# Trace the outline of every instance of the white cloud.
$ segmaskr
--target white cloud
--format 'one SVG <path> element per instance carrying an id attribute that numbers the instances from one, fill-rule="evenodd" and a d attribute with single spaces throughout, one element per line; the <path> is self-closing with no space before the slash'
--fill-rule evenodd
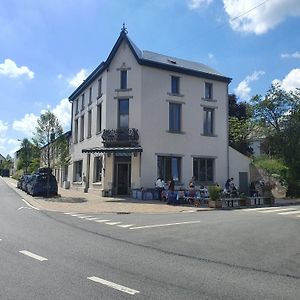
<path id="1" fill-rule="evenodd" d="M 84 81 L 87 76 L 87 70 L 83 69 L 81 69 L 74 77 L 69 80 L 69 85 L 73 87 L 77 87 Z"/>
<path id="2" fill-rule="evenodd" d="M 5 135 L 5 134 L 8 129 L 8 124 L 1 120 L 0 121 L 0 136 Z"/>
<path id="3" fill-rule="evenodd" d="M 4 63 L 0 64 L 0 74 L 1 74 L 14 78 L 16 78 L 22 75 L 27 75 L 29 79 L 33 79 L 34 77 L 34 72 L 30 70 L 27 66 L 24 66 L 18 67 L 14 61 L 10 59 L 6 59 L 5 58 Z"/>
<path id="4" fill-rule="evenodd" d="M 293 17 L 300 16 L 300 4 L 299 0 L 271 0 L 264 1 L 250 0 L 223 0 L 224 8 L 230 19 L 230 24 L 233 30 L 243 32 L 250 32 L 258 35 L 263 34 L 274 28 L 288 17 Z"/>
<path id="5" fill-rule="evenodd" d="M 12 126 L 14 130 L 22 132 L 22 133 L 28 137 L 31 137 L 33 133 L 34 132 L 36 131 L 37 121 L 39 117 L 35 115 L 32 113 L 28 114 L 27 114 L 20 120 L 16 120 L 13 122 L 13 126 Z"/>
<path id="6" fill-rule="evenodd" d="M 297 51 L 293 53 L 288 54 L 290 53 L 287 53 L 281 54 L 281 58 L 300 58 L 300 52 Z"/>
<path id="7" fill-rule="evenodd" d="M 58 74 L 57 77 L 57 79 L 62 79 L 63 77 L 63 75 L 62 74 Z"/>
<path id="8" fill-rule="evenodd" d="M 260 70 L 261 71 L 254 71 L 252 74 L 248 76 L 242 81 L 238 84 L 237 88 L 235 88 L 235 94 L 243 100 L 249 100 L 250 98 L 251 87 L 248 85 L 252 82 L 258 80 L 261 76 L 265 74 L 265 72 Z"/>
<path id="9" fill-rule="evenodd" d="M 58 119 L 61 125 L 65 128 L 69 129 L 71 121 L 71 103 L 67 100 L 69 99 L 65 98 L 61 100 L 57 106 L 52 109 L 52 111 Z"/>
<path id="10" fill-rule="evenodd" d="M 282 88 L 288 91 L 292 91 L 296 89 L 296 88 L 300 89 L 300 69 L 298 68 L 294 68 L 296 69 L 293 69 L 285 76 L 283 80 L 276 79 L 271 83 L 276 84 L 280 84 Z"/>
<path id="11" fill-rule="evenodd" d="M 191 10 L 195 10 L 206 5 L 208 5 L 214 0 L 188 0 L 188 6 Z"/>

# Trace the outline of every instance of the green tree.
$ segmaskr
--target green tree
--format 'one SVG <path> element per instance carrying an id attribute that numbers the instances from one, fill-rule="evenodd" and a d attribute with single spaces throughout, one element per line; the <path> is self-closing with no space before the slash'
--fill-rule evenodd
<path id="1" fill-rule="evenodd" d="M 41 149 L 41 162 L 46 166 L 50 168 L 54 166 L 55 159 L 57 156 L 56 151 L 57 153 L 57 146 L 53 143 L 55 139 L 61 136 L 63 132 L 63 129 L 58 120 L 56 116 L 52 112 L 48 111 L 41 115 L 37 122 L 38 126 L 36 128 L 36 132 L 33 139 L 34 143 Z"/>
<path id="2" fill-rule="evenodd" d="M 252 118 L 251 119 L 252 113 L 252 106 L 245 102 L 238 102 L 236 95 L 232 94 L 228 97 L 229 101 L 229 145 L 240 152 L 246 155 L 252 155 L 252 150 L 249 145 L 249 137 L 253 129 L 254 125 Z"/>

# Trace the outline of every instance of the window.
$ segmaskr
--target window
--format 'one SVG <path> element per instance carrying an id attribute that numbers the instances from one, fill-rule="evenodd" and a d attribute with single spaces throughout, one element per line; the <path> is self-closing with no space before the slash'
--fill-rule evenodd
<path id="1" fill-rule="evenodd" d="M 102 78 L 99 78 L 98 81 L 98 97 L 101 97 L 102 95 Z"/>
<path id="2" fill-rule="evenodd" d="M 102 158 L 101 156 L 99 157 L 95 157 L 94 160 L 94 180 L 92 181 L 97 182 L 101 182 L 102 178 Z"/>
<path id="3" fill-rule="evenodd" d="M 127 89 L 127 70 L 121 70 L 120 73 L 120 89 Z"/>
<path id="4" fill-rule="evenodd" d="M 89 90 L 89 106 L 92 102 L 92 87 L 90 87 Z"/>
<path id="5" fill-rule="evenodd" d="M 78 104 L 79 100 L 80 99 L 76 99 L 75 102 L 75 114 L 78 114 L 79 110 L 79 102 Z"/>
<path id="6" fill-rule="evenodd" d="M 74 143 L 78 143 L 78 119 L 76 119 L 74 125 Z"/>
<path id="7" fill-rule="evenodd" d="M 212 183 L 214 180 L 214 159 L 212 158 L 193 158 L 193 176 L 195 176 L 197 182 L 208 183 Z"/>
<path id="8" fill-rule="evenodd" d="M 179 86 L 180 78 L 176 76 L 171 76 L 171 94 L 179 94 Z"/>
<path id="9" fill-rule="evenodd" d="M 81 110 L 84 110 L 85 105 L 84 102 L 85 101 L 84 97 L 85 99 L 84 94 L 82 94 L 81 99 L 82 97 L 81 102 Z"/>
<path id="10" fill-rule="evenodd" d="M 74 164 L 73 171 L 74 169 L 73 180 L 75 182 L 81 182 L 82 180 L 82 160 L 78 161 L 75 161 Z"/>
<path id="11" fill-rule="evenodd" d="M 213 97 L 213 87 L 212 83 L 207 83 L 206 81 L 205 86 L 205 99 L 212 99 Z"/>
<path id="12" fill-rule="evenodd" d="M 169 103 L 169 131 L 174 132 L 180 132 L 181 130 L 181 104 L 175 103 Z"/>
<path id="13" fill-rule="evenodd" d="M 87 137 L 90 138 L 91 136 L 91 132 L 92 118 L 92 110 L 89 110 L 88 113 L 88 130 Z"/>
<path id="14" fill-rule="evenodd" d="M 169 181 L 172 177 L 174 181 L 179 182 L 181 179 L 181 157 L 163 156 L 158 156 L 157 163 L 157 176 L 163 178 L 164 181 Z"/>
<path id="15" fill-rule="evenodd" d="M 83 141 L 84 139 L 84 116 L 81 116 L 80 127 L 80 141 Z"/>
<path id="16" fill-rule="evenodd" d="M 121 128 L 129 128 L 129 99 L 119 99 L 118 106 L 118 127 Z"/>
<path id="17" fill-rule="evenodd" d="M 102 122 L 102 103 L 101 103 L 97 105 L 97 120 L 96 133 L 97 133 L 101 132 L 102 128 L 101 124 Z"/>
<path id="18" fill-rule="evenodd" d="M 206 135 L 214 135 L 214 109 L 212 108 L 204 108 L 204 121 L 203 134 Z"/>

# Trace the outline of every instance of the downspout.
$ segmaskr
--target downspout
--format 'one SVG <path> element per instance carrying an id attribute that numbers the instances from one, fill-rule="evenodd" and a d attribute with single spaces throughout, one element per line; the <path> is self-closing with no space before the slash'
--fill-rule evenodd
<path id="1" fill-rule="evenodd" d="M 230 179 L 229 168 L 229 104 L 228 87 L 228 83 L 227 86 L 227 95 L 226 99 L 227 97 L 226 106 L 226 126 L 227 138 L 226 136 L 227 142 L 227 176 L 226 181 L 229 177 Z"/>

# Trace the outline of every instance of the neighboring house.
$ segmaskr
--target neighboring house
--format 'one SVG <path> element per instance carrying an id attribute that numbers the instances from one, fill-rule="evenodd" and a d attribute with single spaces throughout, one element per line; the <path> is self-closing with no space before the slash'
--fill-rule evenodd
<path id="1" fill-rule="evenodd" d="M 5 157 L 0 154 L 0 167 L 5 160 Z"/>
<path id="2" fill-rule="evenodd" d="M 51 142 L 40 149 L 41 166 L 43 167 L 47 167 L 48 161 L 48 157 L 47 159 L 48 153 L 48 145 L 49 147 L 50 167 L 52 168 L 52 172 L 55 177 L 56 177 L 57 183 L 66 188 L 69 188 L 69 174 L 68 172 L 69 168 L 69 164 L 63 165 L 58 160 L 58 156 L 57 152 L 56 143 L 58 139 L 53 137 Z M 66 149 L 66 153 L 69 153 L 69 148 L 71 141 L 71 131 L 66 131 L 63 135 L 67 142 L 67 145 L 68 149 Z"/>
<path id="3" fill-rule="evenodd" d="M 173 176 L 177 186 L 186 185 L 192 176 L 196 177 L 197 184 L 212 184 L 217 182 L 223 185 L 229 176 L 228 117 L 228 85 L 231 79 L 202 64 L 146 51 L 141 51 L 128 37 L 124 26 L 119 37 L 105 62 L 102 62 L 72 94 L 68 99 L 72 104 L 72 137 L 71 152 L 73 164 L 70 169 L 72 176 L 72 188 L 96 192 L 103 195 L 128 194 L 132 188 L 152 188 L 158 176 L 168 181 Z"/>

